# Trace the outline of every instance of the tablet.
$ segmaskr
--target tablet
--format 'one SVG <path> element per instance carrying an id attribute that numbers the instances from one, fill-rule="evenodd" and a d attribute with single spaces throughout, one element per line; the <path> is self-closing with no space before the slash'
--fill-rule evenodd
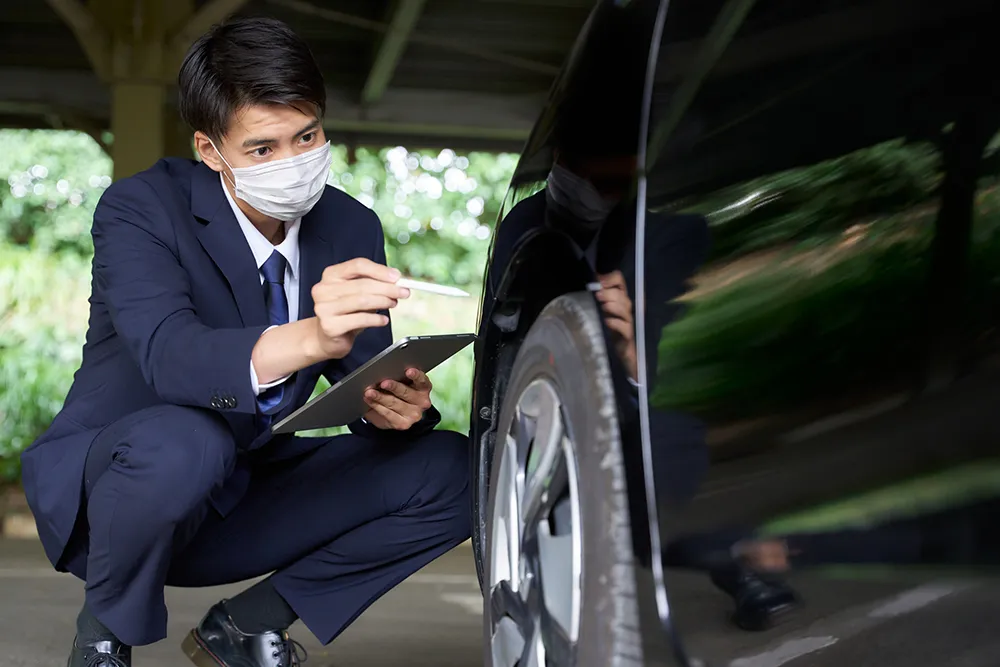
<path id="1" fill-rule="evenodd" d="M 386 379 L 405 380 L 405 371 L 410 368 L 416 368 L 426 373 L 457 353 L 475 340 L 476 335 L 470 333 L 411 337 L 403 338 L 384 350 L 333 386 L 272 426 L 272 432 L 276 434 L 335 427 L 347 425 L 363 416 L 369 410 L 364 398 L 364 392 L 370 387 Z"/>

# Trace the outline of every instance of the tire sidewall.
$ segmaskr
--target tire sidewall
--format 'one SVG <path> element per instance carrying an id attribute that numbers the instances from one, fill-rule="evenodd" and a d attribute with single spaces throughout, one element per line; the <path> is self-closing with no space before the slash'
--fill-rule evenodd
<path id="1" fill-rule="evenodd" d="M 562 296 L 547 306 L 524 339 L 513 368 L 501 412 L 491 468 L 484 557 L 487 586 L 490 580 L 493 512 L 504 445 L 519 398 L 529 385 L 542 378 L 552 383 L 562 402 L 565 421 L 575 454 L 583 548 L 580 623 L 575 664 L 584 667 L 629 667 L 641 665 L 641 644 L 639 639 L 634 567 L 626 485 L 616 402 L 600 316 L 589 292 Z M 483 625 L 488 642 L 492 630 L 488 589 Z"/>

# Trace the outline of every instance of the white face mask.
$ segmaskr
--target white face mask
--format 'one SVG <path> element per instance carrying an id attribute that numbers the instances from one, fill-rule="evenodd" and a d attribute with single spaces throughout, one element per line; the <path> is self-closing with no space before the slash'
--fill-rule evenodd
<path id="1" fill-rule="evenodd" d="M 321 198 L 327 182 L 332 161 L 329 141 L 322 146 L 302 154 L 249 167 L 233 168 L 216 148 L 216 152 L 232 172 L 234 181 L 235 196 L 248 204 L 260 213 L 284 222 L 290 222 L 307 214 Z"/>
<path id="2" fill-rule="evenodd" d="M 547 180 L 546 195 L 549 205 L 580 222 L 595 224 L 603 223 L 617 204 L 616 200 L 604 197 L 590 182 L 557 163 L 553 165 Z"/>

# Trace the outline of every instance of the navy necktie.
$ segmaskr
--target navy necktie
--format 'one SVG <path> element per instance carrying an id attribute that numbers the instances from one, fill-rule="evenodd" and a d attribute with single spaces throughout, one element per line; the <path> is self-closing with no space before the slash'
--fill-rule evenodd
<path id="1" fill-rule="evenodd" d="M 276 249 L 260 268 L 264 281 L 262 287 L 270 325 L 282 325 L 289 323 L 289 312 L 287 296 L 284 287 L 284 281 L 287 262 L 283 255 Z M 258 397 L 258 403 L 262 411 L 271 410 L 281 402 L 283 395 L 283 385 L 278 385 L 269 389 L 263 390 Z M 268 414 L 261 414 L 262 425 L 266 428 L 271 424 L 272 416 Z"/>
<path id="2" fill-rule="evenodd" d="M 284 287 L 284 280 L 287 261 L 279 251 L 275 250 L 262 266 L 261 270 L 264 280 L 263 286 L 265 302 L 269 317 L 269 324 L 274 325 L 281 325 L 289 323 L 289 311 L 287 297 Z"/>

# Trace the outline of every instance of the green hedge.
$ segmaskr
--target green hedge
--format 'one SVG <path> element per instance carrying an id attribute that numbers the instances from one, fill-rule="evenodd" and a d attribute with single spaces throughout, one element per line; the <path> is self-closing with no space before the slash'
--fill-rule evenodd
<path id="1" fill-rule="evenodd" d="M 17 480 L 19 472 L 19 453 L 44 431 L 60 408 L 78 367 L 85 333 L 89 290 L 89 263 L 84 259 L 65 253 L 54 255 L 0 244 L 0 482 Z M 433 371 L 431 377 L 435 385 L 434 400 L 443 415 L 443 427 L 463 432 L 468 432 L 473 360 L 470 348 Z M 402 317 L 395 326 L 397 336 L 437 331 L 433 322 Z M 461 308 L 474 308 L 473 299 L 447 301 Z"/>

